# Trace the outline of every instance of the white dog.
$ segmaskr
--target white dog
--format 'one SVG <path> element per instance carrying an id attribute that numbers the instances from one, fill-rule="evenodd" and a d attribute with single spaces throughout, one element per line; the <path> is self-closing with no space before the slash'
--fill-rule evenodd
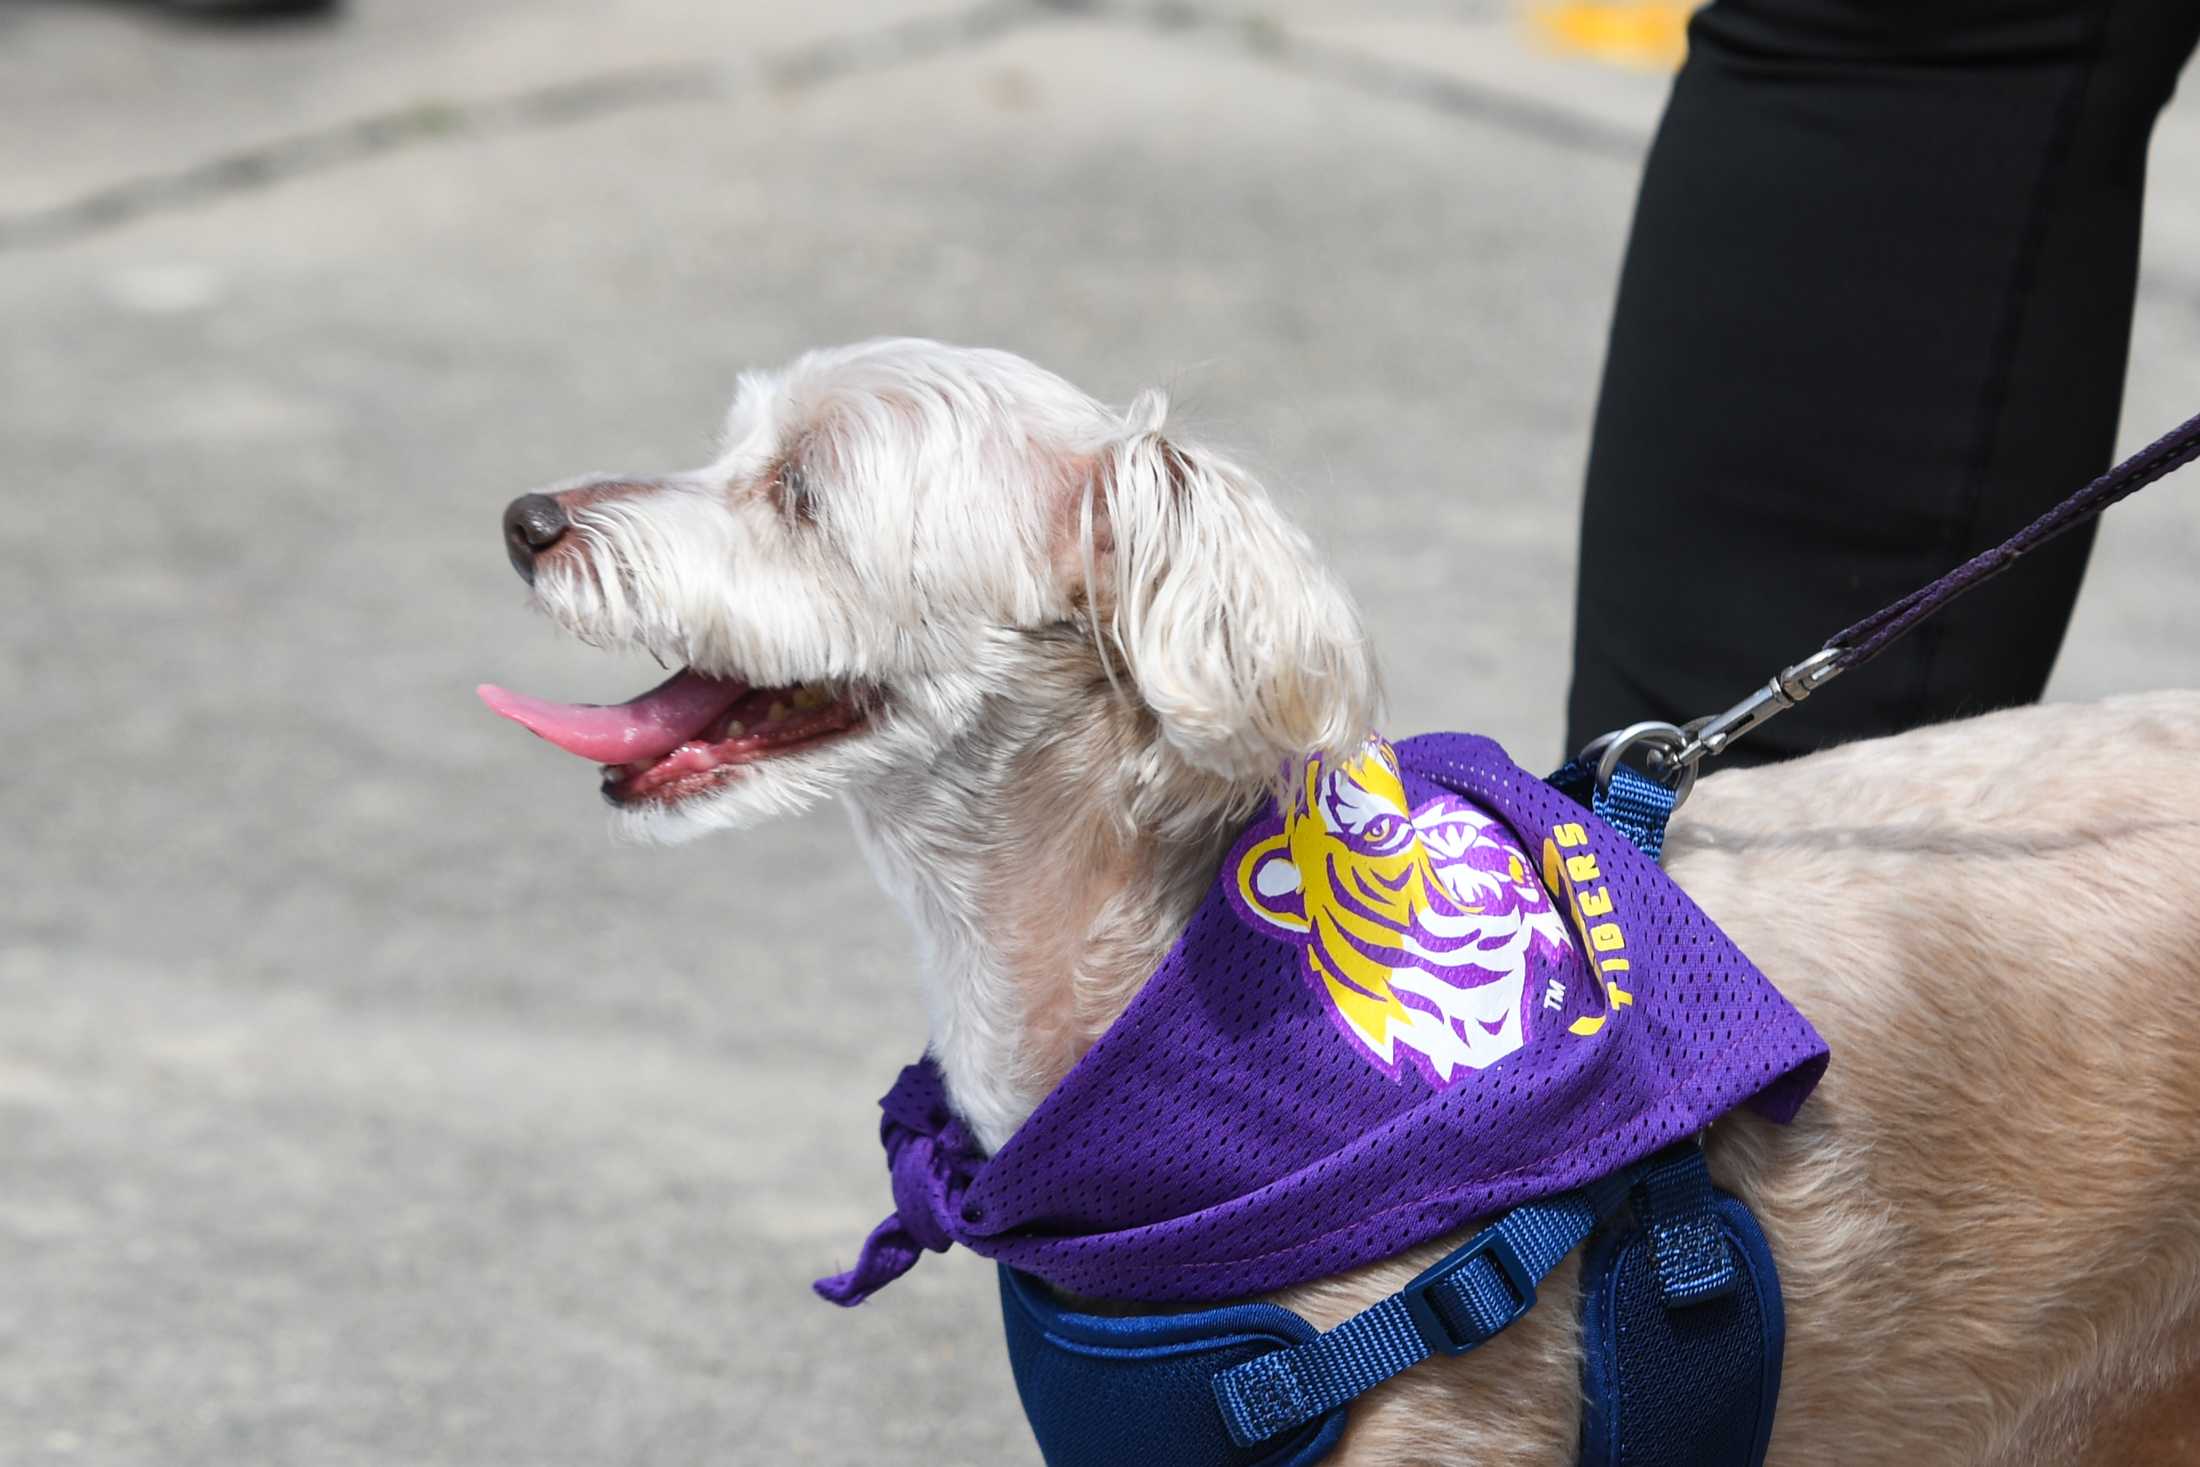
<path id="1" fill-rule="evenodd" d="M 580 710 L 486 689 L 491 705 L 604 766 L 604 793 L 634 830 L 659 839 L 750 824 L 836 794 L 846 799 L 874 868 L 917 928 L 936 1055 L 956 1107 L 988 1149 L 1002 1143 L 1126 1004 L 1186 923 L 1235 835 L 1298 759 L 1353 750 L 1375 721 L 1378 680 L 1349 596 L 1243 470 L 1164 433 L 1165 398 L 1150 392 L 1119 413 L 1013 355 L 897 339 L 807 355 L 782 372 L 743 377 L 716 463 L 665 479 L 576 483 L 514 502 L 506 536 L 539 606 L 584 640 L 642 648 L 687 670 L 624 709 Z M 1671 833 L 1669 872 L 1826 1034 L 1837 1060 L 1796 1123 L 1780 1128 L 1736 1112 L 1708 1140 L 1713 1175 L 1752 1204 L 1779 1256 L 1789 1316 L 1785 1382 L 1769 1459 L 1779 1465 L 2200 1462 L 2200 696 L 2148 695 L 2092 706 L 2020 710 L 1705 781 Z M 1544 1285 L 1544 1304 L 1479 1352 L 1413 1368 L 1357 1403 L 1337 1462 L 1571 1463 L 1580 1411 L 1572 1265 Z M 1455 1239 L 1278 1297 L 1324 1329 L 1389 1293 Z"/>

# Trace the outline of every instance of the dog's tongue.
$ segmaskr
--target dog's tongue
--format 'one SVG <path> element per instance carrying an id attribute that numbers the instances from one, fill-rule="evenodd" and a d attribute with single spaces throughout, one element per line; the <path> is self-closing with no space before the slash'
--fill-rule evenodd
<path id="1" fill-rule="evenodd" d="M 578 705 L 557 703 L 483 684 L 476 691 L 492 711 L 518 723 L 561 749 L 605 765 L 658 759 L 698 735 L 750 689 L 743 682 L 713 678 L 684 669 L 656 688 L 621 705 Z"/>

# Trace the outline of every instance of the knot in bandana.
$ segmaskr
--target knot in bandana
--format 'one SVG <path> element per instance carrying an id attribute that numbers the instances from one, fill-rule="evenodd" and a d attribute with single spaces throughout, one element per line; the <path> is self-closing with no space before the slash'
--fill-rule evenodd
<path id="1" fill-rule="evenodd" d="M 1440 733 L 1304 766 L 1293 800 L 1244 832 L 1182 935 L 1119 1017 L 990 1160 L 977 1155 L 929 1059 L 907 1068 L 881 1106 L 896 1211 L 867 1238 L 855 1269 L 816 1285 L 825 1298 L 853 1305 L 951 1241 L 1084 1298 L 1203 1304 L 1269 1292 L 1391 1256 L 1492 1214 L 1610 1176 L 1746 1103 L 1777 1123 L 1790 1119 L 1822 1074 L 1828 1051 L 1815 1031 L 1663 871 L 1623 836 L 1479 737 Z"/>
<path id="2" fill-rule="evenodd" d="M 815 1282 L 818 1294 L 841 1305 L 855 1305 L 909 1270 L 924 1251 L 943 1252 L 955 1241 L 947 1220 L 959 1218 L 970 1180 L 984 1159 L 961 1122 L 952 1113 L 940 1073 L 929 1057 L 902 1070 L 893 1089 L 882 1100 L 881 1140 L 888 1156 L 895 1212 L 877 1226 L 864 1241 L 854 1270 Z"/>

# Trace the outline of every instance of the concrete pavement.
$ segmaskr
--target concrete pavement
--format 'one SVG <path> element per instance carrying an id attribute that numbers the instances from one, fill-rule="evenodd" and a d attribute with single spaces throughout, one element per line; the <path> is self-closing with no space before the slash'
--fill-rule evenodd
<path id="1" fill-rule="evenodd" d="M 494 527 L 512 492 L 591 468 L 670 469 L 700 460 L 736 372 L 822 342 L 904 330 L 1013 347 L 1111 398 L 1170 380 L 1189 416 L 1262 467 L 1342 564 L 1394 669 L 1394 727 L 1475 726 L 1535 762 L 1558 741 L 1573 526 L 1594 379 L 1635 173 L 1663 81 L 1534 51 L 1498 3 L 1035 5 L 917 0 L 700 7 L 665 0 L 357 0 L 335 25 L 187 29 L 126 5 L 18 3 L 0 14 L 0 435 L 0 715 L 8 728 L 0 909 L 0 1463 L 1029 1463 L 983 1264 L 951 1254 L 849 1315 L 814 1301 L 806 1281 L 843 1264 L 886 1205 L 872 1101 L 923 1042 L 903 932 L 874 897 L 838 815 L 670 852 L 612 845 L 585 769 L 486 716 L 468 693 L 483 678 L 566 698 L 621 698 L 660 674 L 571 645 L 525 612 Z M 2200 681 L 2200 498 L 2184 483 L 2114 511 L 2057 680 L 2058 696 Z M 2191 412 L 2200 348 L 2200 112 L 2188 98 L 2163 126 L 2125 442 Z M 1500 619 L 1462 624 L 1456 576 L 1470 553 Z"/>

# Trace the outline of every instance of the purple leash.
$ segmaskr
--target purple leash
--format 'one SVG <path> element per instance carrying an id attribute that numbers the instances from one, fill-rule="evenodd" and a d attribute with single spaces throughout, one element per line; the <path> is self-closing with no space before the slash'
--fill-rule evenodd
<path id="1" fill-rule="evenodd" d="M 1733 741 L 1796 704 L 1837 675 L 1864 664 L 1959 597 L 2006 570 L 2024 556 L 2131 495 L 2200 457 L 2200 416 L 2195 416 L 2077 491 L 2005 541 L 1981 553 L 1927 585 L 1835 634 L 1818 652 L 1783 671 L 1726 712 L 1679 727 L 1660 721 L 1640 722 L 1594 741 L 1578 757 L 1595 766 L 1598 790 L 1607 788 L 1625 753 L 1640 745 L 1651 774 L 1675 789 L 1675 808 L 1690 790 L 1702 759 L 1722 753 Z"/>
<path id="2" fill-rule="evenodd" d="M 1864 664 L 1900 637 L 1959 596 L 2001 573 L 2027 554 L 2200 456 L 2200 416 L 2194 417 L 2079 490 L 2001 544 L 1979 554 L 1932 583 L 1838 633 L 1824 645 L 1837 654 L 1833 665 L 1842 672 Z"/>

